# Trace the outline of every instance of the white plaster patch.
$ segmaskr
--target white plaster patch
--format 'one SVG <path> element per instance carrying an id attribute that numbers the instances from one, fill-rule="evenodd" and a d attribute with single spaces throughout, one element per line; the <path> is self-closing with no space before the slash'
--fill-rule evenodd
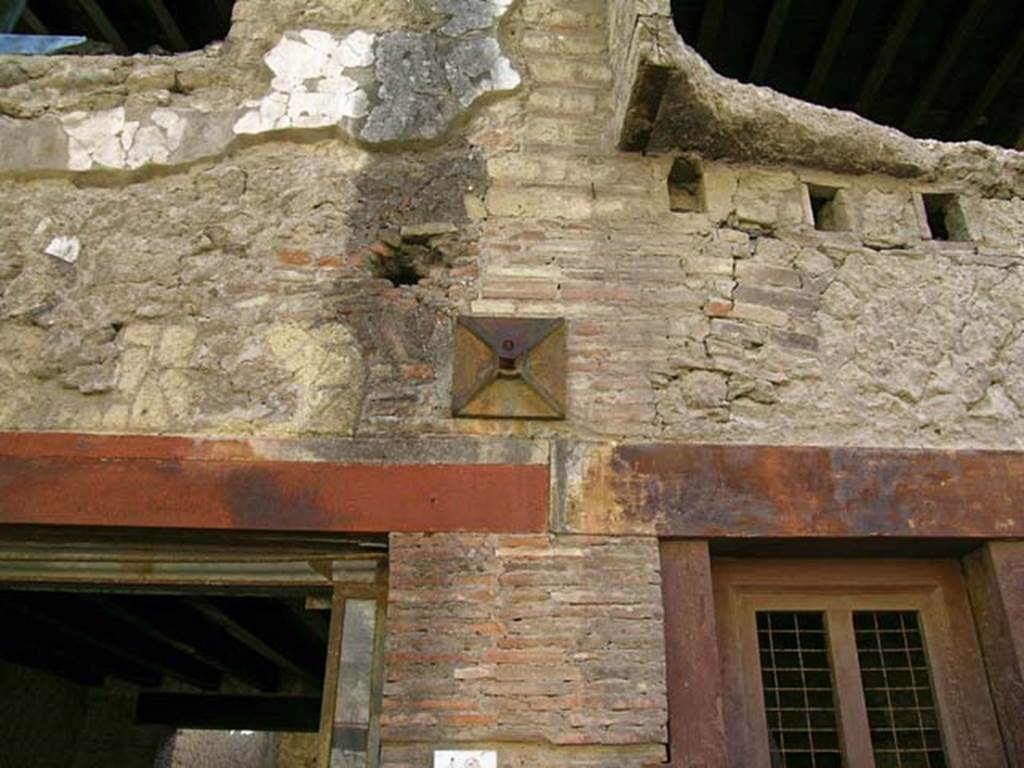
<path id="1" fill-rule="evenodd" d="M 73 236 L 60 236 L 53 239 L 48 245 L 44 251 L 46 254 L 57 258 L 69 264 L 74 264 L 78 259 L 80 252 L 80 242 L 78 238 Z"/>
<path id="2" fill-rule="evenodd" d="M 340 39 L 321 30 L 303 30 L 295 33 L 287 33 L 278 44 L 265 55 L 264 60 L 274 74 L 270 92 L 260 100 L 247 102 L 233 129 L 236 134 L 250 134 L 295 127 L 324 127 L 339 124 L 344 118 L 358 118 L 367 115 L 369 102 L 367 94 L 355 80 L 345 74 L 345 69 L 369 66 L 373 59 L 372 49 L 376 35 L 358 30 Z"/>
<path id="3" fill-rule="evenodd" d="M 69 157 L 68 167 L 73 170 L 88 170 L 96 168 L 131 169 L 152 163 L 167 163 L 173 152 L 181 146 L 187 125 L 186 117 L 174 110 L 158 108 L 136 120 L 127 120 L 123 107 L 91 113 L 74 112 L 61 119 L 62 126 L 68 137 Z"/>

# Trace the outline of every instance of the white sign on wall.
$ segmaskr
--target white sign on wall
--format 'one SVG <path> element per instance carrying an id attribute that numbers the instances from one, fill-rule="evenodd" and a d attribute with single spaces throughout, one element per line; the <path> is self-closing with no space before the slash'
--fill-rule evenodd
<path id="1" fill-rule="evenodd" d="M 495 751 L 435 751 L 433 768 L 497 768 L 497 757 Z"/>

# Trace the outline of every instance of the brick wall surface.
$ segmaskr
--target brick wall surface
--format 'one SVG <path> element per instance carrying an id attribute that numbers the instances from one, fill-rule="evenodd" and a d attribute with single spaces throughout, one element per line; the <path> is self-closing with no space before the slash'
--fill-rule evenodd
<path id="1" fill-rule="evenodd" d="M 420 765 L 431 747 L 450 743 L 498 744 L 506 765 L 638 766 L 663 759 L 667 717 L 664 676 L 664 643 L 657 545 L 655 539 L 523 536 L 447 535 L 392 535 L 382 739 L 386 766 Z"/>

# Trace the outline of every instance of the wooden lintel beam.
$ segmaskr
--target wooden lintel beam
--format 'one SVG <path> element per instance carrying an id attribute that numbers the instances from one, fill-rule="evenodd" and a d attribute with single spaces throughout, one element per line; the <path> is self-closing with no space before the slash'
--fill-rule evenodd
<path id="1" fill-rule="evenodd" d="M 179 26 L 167 8 L 163 0 L 146 0 L 151 12 L 157 20 L 171 45 L 171 50 L 178 52 L 188 50 L 189 46 Z"/>
<path id="2" fill-rule="evenodd" d="M 791 5 L 791 0 L 776 0 L 773 4 L 763 31 L 749 76 L 751 82 L 759 83 L 763 81 L 767 74 L 773 60 Z"/>
<path id="3" fill-rule="evenodd" d="M 984 87 L 979 94 L 959 125 L 956 132 L 957 136 L 965 139 L 975 127 L 1008 80 L 1017 70 L 1024 56 L 1024 28 L 1022 28 L 1003 56 L 995 71 L 987 80 Z"/>
<path id="4" fill-rule="evenodd" d="M 330 451 L 323 442 L 311 449 L 301 442 L 281 443 L 146 437 L 0 433 L 0 524 L 59 525 L 205 530 L 346 533 L 469 531 L 493 533 L 545 531 L 548 522 L 549 466 L 542 463 L 477 463 L 477 459 L 411 464 L 382 464 L 348 459 L 314 460 L 294 455 L 300 450 Z"/>
<path id="5" fill-rule="evenodd" d="M 193 728 L 219 730 L 291 731 L 314 732 L 318 729 L 321 700 L 319 696 L 300 697 L 296 696 L 240 696 L 164 693 L 141 693 L 137 700 L 136 721 L 140 723 L 169 725 L 181 728 Z"/>
<path id="6" fill-rule="evenodd" d="M 888 77 L 895 59 L 902 45 L 918 16 L 923 4 L 923 0 L 907 0 L 902 8 L 865 80 L 856 104 L 856 111 L 862 115 L 870 115 L 882 86 Z"/>
<path id="7" fill-rule="evenodd" d="M 909 133 L 913 133 L 920 128 L 923 121 L 936 96 L 959 58 L 962 51 L 982 19 L 989 0 L 973 0 L 950 36 L 942 47 L 942 54 L 931 69 L 931 73 L 919 93 L 902 125 L 903 130 Z"/>
<path id="8" fill-rule="evenodd" d="M 813 68 L 804 89 L 804 98 L 812 101 L 818 98 L 827 80 L 836 57 L 846 38 L 849 27 L 858 5 L 859 0 L 842 0 L 839 6 L 833 15 L 827 35 L 819 51 Z"/>
<path id="9" fill-rule="evenodd" d="M 710 60 L 714 52 L 714 47 L 717 42 L 720 29 L 723 21 L 725 8 L 725 0 L 708 0 L 703 13 L 696 43 L 696 48 L 705 58 Z"/>
<path id="10" fill-rule="evenodd" d="M 33 34 L 44 35 L 51 34 L 48 28 L 30 8 L 26 6 L 22 14 L 21 19 Z"/>
<path id="11" fill-rule="evenodd" d="M 127 45 L 115 26 L 107 15 L 95 0 L 77 0 L 77 2 L 106 40 L 118 54 L 126 55 L 130 52 Z"/>
<path id="12" fill-rule="evenodd" d="M 744 542 L 768 539 L 858 542 L 861 553 L 902 541 L 920 550 L 942 539 L 976 541 L 1024 538 L 1024 451 L 937 450 L 796 446 L 649 443 L 594 447 L 572 458 L 572 478 L 558 496 L 573 500 L 565 506 L 565 530 L 572 533 L 638 534 Z"/>

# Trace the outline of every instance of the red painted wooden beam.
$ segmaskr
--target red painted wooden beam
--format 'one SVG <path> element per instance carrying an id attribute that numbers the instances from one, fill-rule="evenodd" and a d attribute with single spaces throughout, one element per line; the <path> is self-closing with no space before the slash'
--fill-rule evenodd
<path id="1" fill-rule="evenodd" d="M 548 509 L 548 466 L 535 464 L 357 464 L 326 461 L 261 459 L 261 443 L 178 438 L 68 435 L 0 434 L 0 524 L 152 527 L 237 530 L 314 531 L 354 533 L 460 531 L 497 532 L 533 532 L 546 530 Z M 277 444 L 272 453 L 287 453 Z"/>

